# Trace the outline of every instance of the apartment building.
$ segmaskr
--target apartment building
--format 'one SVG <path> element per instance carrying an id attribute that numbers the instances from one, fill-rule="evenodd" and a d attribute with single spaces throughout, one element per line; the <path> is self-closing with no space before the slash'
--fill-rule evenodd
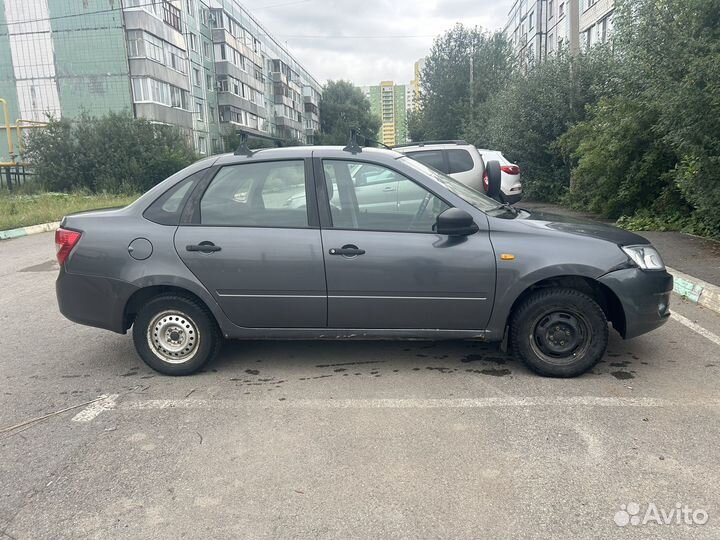
<path id="1" fill-rule="evenodd" d="M 561 50 L 577 51 L 608 40 L 612 27 L 612 17 L 614 10 L 614 0 L 514 0 L 508 16 L 508 20 L 504 28 L 504 33 L 513 46 L 521 65 L 527 66 L 544 61 L 547 57 Z"/>
<path id="2" fill-rule="evenodd" d="M 370 102 L 372 114 L 380 118 L 382 122 L 380 129 L 377 135 L 378 141 L 388 146 L 399 144 L 407 142 L 407 132 L 408 90 L 412 90 L 410 85 L 399 85 L 391 81 L 382 81 L 379 85 L 359 87 Z"/>
<path id="3" fill-rule="evenodd" d="M 223 151 L 223 136 L 240 129 L 256 134 L 309 143 L 319 128 L 319 101 L 321 85 L 256 19 L 235 0 L 0 0 L 0 97 L 7 101 L 12 123 L 17 119 L 41 121 L 49 114 L 73 118 L 84 112 L 99 116 L 110 111 L 132 111 L 135 116 L 178 127 L 185 131 L 201 155 Z"/>

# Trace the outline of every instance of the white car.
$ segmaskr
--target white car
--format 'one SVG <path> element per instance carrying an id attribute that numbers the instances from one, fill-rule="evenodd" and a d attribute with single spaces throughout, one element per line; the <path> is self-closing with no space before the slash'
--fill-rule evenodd
<path id="1" fill-rule="evenodd" d="M 502 178 L 501 184 L 503 196 L 506 202 L 513 204 L 519 201 L 522 197 L 523 192 L 520 177 L 520 167 L 506 159 L 504 155 L 499 151 L 483 149 L 477 149 L 485 162 L 496 160 L 501 164 Z"/>
<path id="2" fill-rule="evenodd" d="M 454 140 L 450 141 L 437 141 L 417 142 L 396 146 L 392 149 L 409 156 L 454 178 L 464 184 L 478 191 L 487 192 L 487 186 L 484 182 L 486 163 L 493 160 L 499 161 L 502 173 L 501 192 L 502 200 L 511 204 L 518 202 L 522 197 L 522 186 L 519 180 L 520 168 L 505 159 L 500 152 L 481 150 L 463 140 Z M 482 154 L 488 152 L 487 156 Z"/>

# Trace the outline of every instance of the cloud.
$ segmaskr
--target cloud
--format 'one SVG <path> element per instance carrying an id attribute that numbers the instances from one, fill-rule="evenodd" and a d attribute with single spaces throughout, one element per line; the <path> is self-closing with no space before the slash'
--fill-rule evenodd
<path id="1" fill-rule="evenodd" d="M 329 0 L 287 0 L 245 0 L 243 4 L 275 38 L 287 45 L 293 55 L 321 82 L 331 79 L 347 79 L 358 85 L 375 84 L 382 80 L 393 80 L 399 83 L 406 83 L 413 78 L 414 62 L 428 53 L 435 37 L 459 22 L 469 26 L 479 26 L 491 30 L 500 29 L 504 24 L 512 0 Z"/>

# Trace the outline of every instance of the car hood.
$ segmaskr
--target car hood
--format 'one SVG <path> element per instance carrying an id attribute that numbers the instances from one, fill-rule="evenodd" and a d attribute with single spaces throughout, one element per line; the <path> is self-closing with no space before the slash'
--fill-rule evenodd
<path id="1" fill-rule="evenodd" d="M 576 218 L 538 211 L 525 210 L 519 208 L 520 212 L 514 221 L 531 227 L 600 239 L 620 245 L 650 244 L 648 240 L 641 236 L 632 232 L 624 230 L 614 226 L 584 219 Z"/>

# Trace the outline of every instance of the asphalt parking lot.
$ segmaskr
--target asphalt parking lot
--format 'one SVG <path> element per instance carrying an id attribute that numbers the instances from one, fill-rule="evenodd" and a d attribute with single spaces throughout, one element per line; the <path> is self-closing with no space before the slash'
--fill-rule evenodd
<path id="1" fill-rule="evenodd" d="M 234 342 L 226 345 L 219 359 L 195 377 L 173 378 L 157 375 L 138 360 L 130 338 L 70 323 L 58 313 L 53 290 L 57 270 L 51 233 L 0 243 L 0 539 L 177 538 L 633 538 L 720 538 L 720 339 L 720 316 L 674 298 L 673 310 L 680 316 L 653 333 L 625 343 L 612 331 L 608 355 L 592 372 L 572 381 L 540 378 L 493 347 L 473 342 Z M 624 524 L 625 509 L 642 518 L 649 504 L 668 514 L 677 504 L 705 512 L 706 523 Z M 702 335 L 681 323 L 684 318 L 710 333 Z M 43 421 L 6 429 L 55 412 Z"/>

